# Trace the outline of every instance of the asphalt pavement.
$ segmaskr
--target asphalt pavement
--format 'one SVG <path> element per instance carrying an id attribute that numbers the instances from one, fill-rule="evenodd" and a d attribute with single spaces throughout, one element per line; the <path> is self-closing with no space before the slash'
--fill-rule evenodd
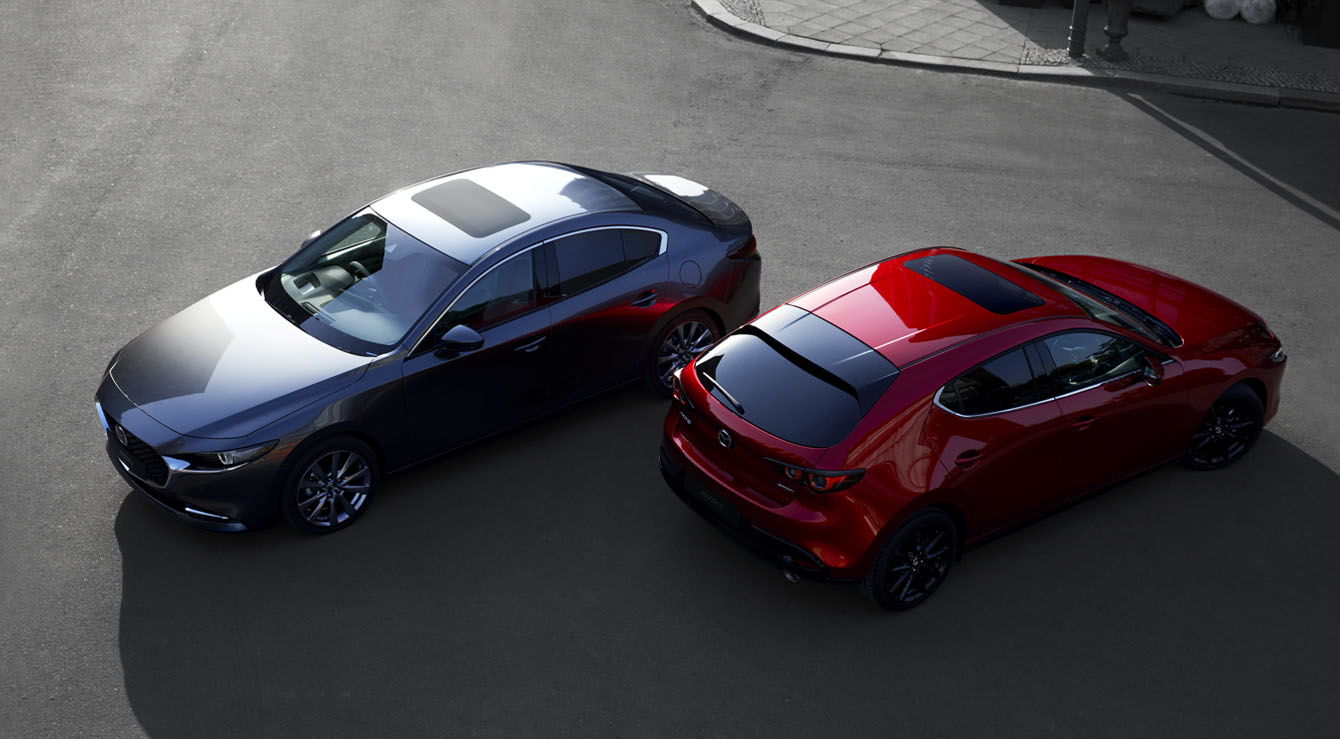
<path id="1" fill-rule="evenodd" d="M 1330 736 L 1340 647 L 1331 622 L 1340 605 L 1340 546 L 1330 523 L 1340 517 L 1338 335 L 1327 321 L 1337 283 L 1340 147 L 1332 114 L 870 64 L 760 45 L 719 31 L 681 0 L 417 3 L 112 0 L 98 3 L 15 0 L 0 8 L 0 324 L 0 737 L 449 736 Z M 764 263 L 765 308 L 853 267 L 917 246 L 950 243 L 1004 258 L 1081 251 L 1134 260 L 1207 284 L 1262 313 L 1291 355 L 1280 412 L 1248 459 L 1219 474 L 1166 467 L 968 554 L 932 602 L 901 616 L 877 612 L 851 588 L 787 582 L 688 512 L 662 484 L 654 459 L 665 402 L 629 390 L 391 481 L 359 525 L 331 537 L 303 537 L 286 528 L 233 536 L 203 533 L 171 522 L 129 491 L 105 458 L 91 395 L 111 352 L 145 329 L 214 290 L 280 261 L 313 229 L 396 187 L 453 169 L 515 159 L 554 159 L 620 171 L 667 171 L 709 184 L 739 202 L 753 218 Z"/>

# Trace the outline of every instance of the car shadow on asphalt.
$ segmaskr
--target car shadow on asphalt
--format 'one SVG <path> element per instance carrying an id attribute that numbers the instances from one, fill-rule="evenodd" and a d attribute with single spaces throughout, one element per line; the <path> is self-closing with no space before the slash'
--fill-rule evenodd
<path id="1" fill-rule="evenodd" d="M 120 648 L 128 700 L 149 736 L 588 735 L 752 735 L 796 721 L 824 720 L 838 733 L 878 731 L 897 715 L 907 729 L 970 730 L 980 718 L 1049 698 L 1050 715 L 1018 717 L 1016 728 L 1081 725 L 1140 704 L 1139 716 L 1112 724 L 1132 733 L 1203 726 L 1192 719 L 1223 714 L 1244 732 L 1317 699 L 1328 683 L 1316 674 L 1340 656 L 1319 651 L 1309 636 L 1337 611 L 1340 547 L 1332 529 L 1340 514 L 1337 473 L 1271 433 L 1231 471 L 1197 473 L 1174 466 L 1157 471 L 967 554 L 933 601 L 907 614 L 880 613 L 850 588 L 807 583 L 795 585 L 721 536 L 680 503 L 660 479 L 655 456 L 666 402 L 630 391 L 391 480 L 363 521 L 336 536 L 304 537 L 285 527 L 244 535 L 210 534 L 179 525 L 134 495 L 125 498 L 114 525 L 123 561 Z"/>

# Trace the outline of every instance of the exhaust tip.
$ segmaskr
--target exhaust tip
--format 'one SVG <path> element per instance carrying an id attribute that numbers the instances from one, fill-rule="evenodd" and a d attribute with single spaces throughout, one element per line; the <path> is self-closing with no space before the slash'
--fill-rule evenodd
<path id="1" fill-rule="evenodd" d="M 798 583 L 800 580 L 799 576 L 790 569 L 783 570 L 783 575 L 786 580 L 791 583 Z"/>

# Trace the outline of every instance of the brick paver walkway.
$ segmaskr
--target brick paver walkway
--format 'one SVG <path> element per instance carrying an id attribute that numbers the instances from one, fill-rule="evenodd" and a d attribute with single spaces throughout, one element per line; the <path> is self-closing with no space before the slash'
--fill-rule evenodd
<path id="1" fill-rule="evenodd" d="M 1187 7 L 1170 19 L 1133 14 L 1123 46 L 1132 55 L 1129 61 L 1114 64 L 1095 58 L 1091 52 L 1104 44 L 1105 5 L 1091 4 L 1086 57 L 1075 61 L 1066 54 L 1071 11 L 1053 0 L 1036 9 L 1000 5 L 996 0 L 692 0 L 709 17 L 717 7 L 744 26 L 736 29 L 778 43 L 894 61 L 971 66 L 990 71 L 1044 73 L 1050 67 L 1058 74 L 1084 70 L 1121 77 L 1129 73 L 1194 81 L 1252 86 L 1340 95 L 1340 49 L 1306 46 L 1299 41 L 1297 28 L 1280 24 L 1252 25 L 1237 19 L 1222 22 L 1209 18 L 1200 7 Z"/>

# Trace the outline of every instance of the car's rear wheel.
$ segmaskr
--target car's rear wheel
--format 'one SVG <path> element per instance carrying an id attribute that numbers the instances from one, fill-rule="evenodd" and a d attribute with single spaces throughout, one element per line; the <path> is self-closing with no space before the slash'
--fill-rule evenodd
<path id="1" fill-rule="evenodd" d="M 882 608 L 898 611 L 915 607 L 930 597 L 946 578 L 957 552 L 959 531 L 951 517 L 939 509 L 931 508 L 915 514 L 902 524 L 887 540 L 861 583 L 861 592 Z"/>
<path id="2" fill-rule="evenodd" d="M 281 505 L 284 516 L 299 531 L 311 534 L 331 533 L 354 523 L 366 510 L 379 479 L 379 466 L 374 452 L 364 443 L 351 437 L 339 437 L 319 443 L 304 453 L 293 467 L 283 489 Z"/>
<path id="3" fill-rule="evenodd" d="M 652 346 L 651 353 L 646 366 L 644 379 L 648 389 L 658 394 L 667 395 L 671 392 L 671 379 L 674 373 L 717 341 L 720 333 L 714 320 L 705 311 L 691 310 L 675 318 L 660 332 Z"/>
<path id="4" fill-rule="evenodd" d="M 1236 385 L 1220 396 L 1210 408 L 1197 430 L 1192 436 L 1184 459 L 1186 464 L 1193 469 L 1210 470 L 1226 467 L 1244 456 L 1256 442 L 1264 425 L 1264 407 L 1259 397 L 1249 388 L 1243 385 Z"/>

